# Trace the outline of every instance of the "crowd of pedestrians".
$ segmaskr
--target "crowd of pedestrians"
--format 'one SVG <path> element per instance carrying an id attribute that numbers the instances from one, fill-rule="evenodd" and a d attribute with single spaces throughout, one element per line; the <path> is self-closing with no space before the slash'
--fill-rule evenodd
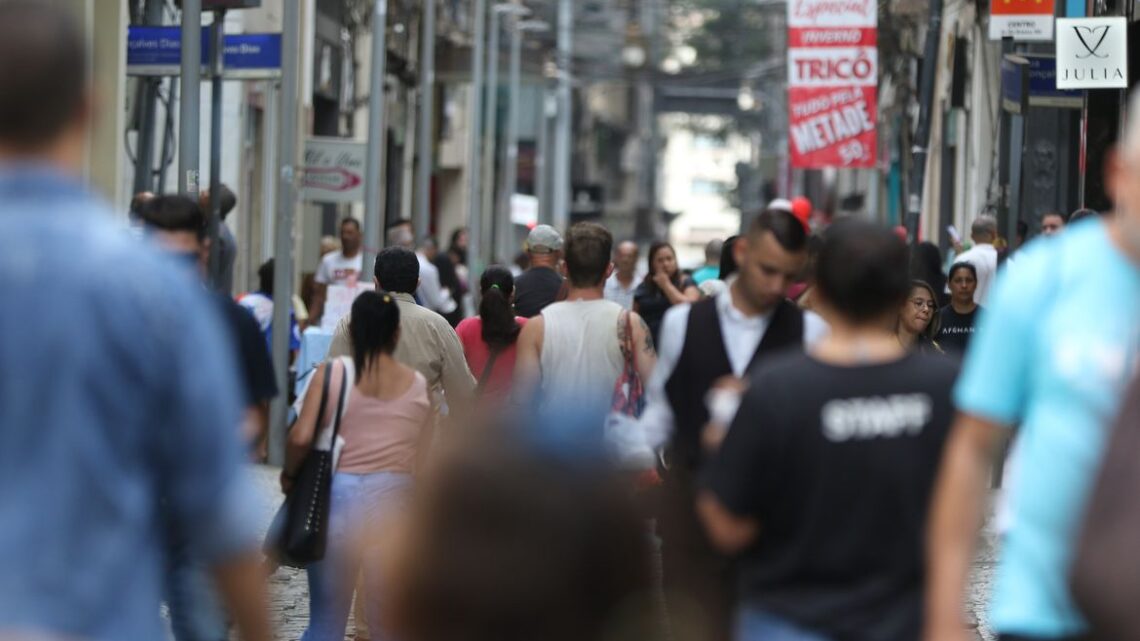
<path id="1" fill-rule="evenodd" d="M 281 562 L 304 566 L 308 580 L 308 641 L 343 641 L 351 618 L 357 637 L 406 641 L 892 641 L 969 639 L 963 600 L 996 464 L 1010 451 L 1002 495 L 1006 518 L 989 623 L 1005 640 L 1136 639 L 1140 575 L 1132 545 L 1140 533 L 1134 467 L 1140 342 L 1140 97 L 1106 170 L 1114 212 L 1043 216 L 1041 237 L 1006 248 L 992 216 L 981 214 L 947 260 L 932 243 L 906 244 L 894 231 L 864 220 L 840 219 L 821 229 L 805 199 L 772 202 L 736 237 L 707 243 L 704 264 L 688 276 L 669 243 L 617 242 L 604 225 L 536 226 L 527 237 L 525 270 L 499 265 L 469 273 L 465 231 L 454 232 L 446 249 L 402 220 L 391 225 L 373 264 L 365 264 L 360 223 L 348 217 L 317 267 L 310 306 L 272 288 L 273 262 L 261 266 L 258 289 L 233 300 L 225 283 L 236 243 L 222 235 L 222 277 L 209 281 L 206 207 L 182 196 L 140 194 L 131 205 L 132 234 L 81 184 L 92 106 L 81 39 L 73 23 L 46 2 L 0 2 L 0 290 L 20 313 L 0 316 L 0 637 L 119 641 L 163 639 L 162 602 L 177 641 L 269 640 L 265 573 Z M 329 313 L 330 287 L 366 285 L 333 328 L 331 347 L 301 394 L 279 478 L 285 504 L 266 538 L 260 537 L 245 467 L 264 455 L 268 401 L 279 394 L 267 350 L 274 299 L 293 305 L 291 333 Z M 312 558 L 289 556 L 281 537 L 303 522 Z M 237 206 L 229 190 L 218 197 L 225 213 Z"/>

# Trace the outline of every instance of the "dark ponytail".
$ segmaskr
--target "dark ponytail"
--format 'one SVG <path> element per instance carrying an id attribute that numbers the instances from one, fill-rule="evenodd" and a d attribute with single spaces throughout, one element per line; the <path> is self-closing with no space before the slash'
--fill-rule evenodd
<path id="1" fill-rule="evenodd" d="M 389 293 L 366 291 L 357 297 L 352 307 L 349 331 L 352 342 L 354 362 L 358 373 L 363 373 L 379 354 L 392 354 L 396 346 L 400 321 L 400 313 L 396 302 Z"/>
<path id="2" fill-rule="evenodd" d="M 510 271 L 505 267 L 494 265 L 485 270 L 480 281 L 481 301 L 479 311 L 482 323 L 482 337 L 484 342 L 491 347 L 505 348 L 516 343 L 520 330 L 511 303 L 511 298 L 514 291 L 514 279 Z"/>

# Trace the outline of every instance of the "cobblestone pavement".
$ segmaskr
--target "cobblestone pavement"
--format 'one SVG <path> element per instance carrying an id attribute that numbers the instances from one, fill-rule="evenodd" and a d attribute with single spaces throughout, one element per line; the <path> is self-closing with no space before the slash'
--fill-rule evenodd
<path id="1" fill-rule="evenodd" d="M 269 584 L 271 621 L 276 632 L 276 639 L 283 641 L 294 641 L 299 640 L 307 625 L 309 612 L 308 607 L 308 586 L 305 572 L 291 568 L 281 567 L 270 578 Z M 258 491 L 259 501 L 258 509 L 264 529 L 268 529 L 270 523 L 282 501 L 279 483 L 279 469 L 266 466 L 256 466 L 254 470 L 254 477 Z M 352 639 L 352 628 L 350 622 L 348 639 Z"/>
<path id="2" fill-rule="evenodd" d="M 282 641 L 295 641 L 301 637 L 308 621 L 308 589 L 305 573 L 291 568 L 281 568 L 270 578 L 271 618 L 277 632 L 276 638 Z M 978 622 L 977 634 L 980 641 L 994 641 L 995 636 L 985 623 L 985 615 L 995 562 L 994 533 L 990 524 L 986 526 L 968 597 L 969 614 Z M 259 514 L 266 529 L 281 501 L 277 469 L 259 465 L 253 470 L 259 492 Z M 353 631 L 350 623 L 347 639 L 352 639 Z"/>

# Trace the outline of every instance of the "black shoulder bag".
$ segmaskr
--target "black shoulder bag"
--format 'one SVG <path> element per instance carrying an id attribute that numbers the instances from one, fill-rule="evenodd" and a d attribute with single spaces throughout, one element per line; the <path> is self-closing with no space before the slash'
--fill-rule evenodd
<path id="1" fill-rule="evenodd" d="M 323 559 L 326 549 L 334 454 L 346 394 L 347 372 L 342 369 L 342 388 L 333 422 L 333 430 L 329 450 L 318 449 L 315 444 L 320 435 L 320 424 L 328 404 L 329 384 L 336 360 L 331 360 L 323 382 L 317 421 L 318 425 L 314 438 L 314 445 L 307 455 L 292 489 L 286 499 L 284 526 L 280 533 L 277 546 L 281 563 L 300 568 Z"/>

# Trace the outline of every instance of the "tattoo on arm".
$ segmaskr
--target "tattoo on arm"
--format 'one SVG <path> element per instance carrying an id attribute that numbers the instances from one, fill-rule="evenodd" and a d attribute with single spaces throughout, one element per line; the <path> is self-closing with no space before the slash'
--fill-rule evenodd
<path id="1" fill-rule="evenodd" d="M 633 337 L 628 336 L 627 331 L 628 323 L 627 325 L 628 315 L 631 312 L 627 312 L 618 316 L 618 335 L 619 343 L 622 347 L 623 350 L 627 349 L 627 345 L 631 344 L 631 338 Z"/>
<path id="2" fill-rule="evenodd" d="M 647 354 L 655 354 L 655 348 L 651 332 L 645 320 L 639 316 L 638 320 L 641 328 L 644 334 L 644 341 L 642 351 Z"/>

